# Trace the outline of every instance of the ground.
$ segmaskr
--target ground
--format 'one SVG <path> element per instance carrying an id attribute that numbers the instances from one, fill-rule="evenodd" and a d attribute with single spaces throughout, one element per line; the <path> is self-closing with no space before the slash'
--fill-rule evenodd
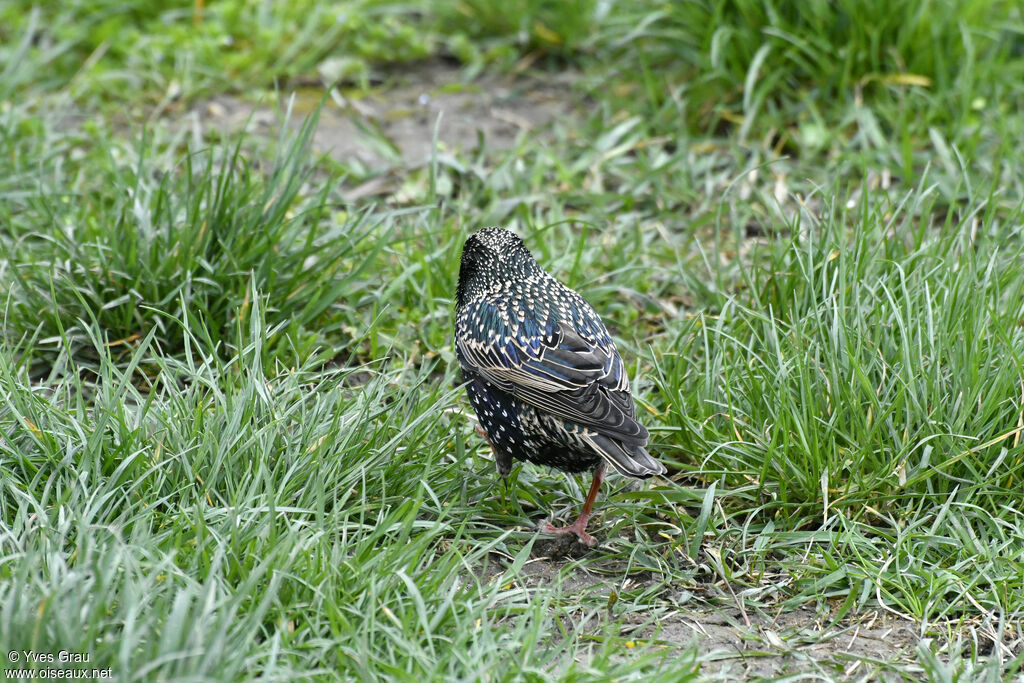
<path id="1" fill-rule="evenodd" d="M 482 142 L 492 153 L 514 149 L 521 134 L 542 133 L 556 118 L 568 124 L 578 114 L 579 96 L 571 88 L 580 76 L 570 71 L 552 77 L 488 75 L 466 84 L 457 65 L 439 61 L 401 70 L 395 77 L 394 85 L 362 95 L 359 99 L 331 101 L 320 111 L 319 123 L 313 137 L 313 148 L 339 162 L 360 164 L 375 176 L 372 180 L 344 189 L 343 198 L 352 201 L 395 194 L 403 172 L 428 165 L 435 153 L 435 132 L 439 150 L 455 150 L 471 155 Z M 289 105 L 293 94 L 295 110 L 306 115 L 317 108 L 324 93 L 318 89 L 308 89 L 284 95 L 275 107 L 258 106 L 228 94 L 197 103 L 185 118 L 204 128 L 217 127 L 230 131 L 246 130 L 271 136 L 279 124 L 278 112 Z M 302 120 L 294 119 L 292 125 L 297 129 Z"/>

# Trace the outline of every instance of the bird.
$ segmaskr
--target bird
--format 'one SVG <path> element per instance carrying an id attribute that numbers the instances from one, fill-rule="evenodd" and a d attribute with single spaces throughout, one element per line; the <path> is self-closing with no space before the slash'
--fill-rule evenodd
<path id="1" fill-rule="evenodd" d="M 625 476 L 644 478 L 666 473 L 666 468 L 646 451 L 649 433 L 638 420 L 625 366 L 603 321 L 584 298 L 545 271 L 516 234 L 500 227 L 487 227 L 468 236 L 462 249 L 456 295 L 454 343 L 467 395 L 477 417 L 480 431 L 492 447 L 497 471 L 506 484 L 514 460 L 527 461 L 573 473 L 593 472 L 593 480 L 579 517 L 569 526 L 557 527 L 548 522 L 541 527 L 543 534 L 574 535 L 585 547 L 595 547 L 598 541 L 586 531 L 596 497 L 608 467 Z"/>

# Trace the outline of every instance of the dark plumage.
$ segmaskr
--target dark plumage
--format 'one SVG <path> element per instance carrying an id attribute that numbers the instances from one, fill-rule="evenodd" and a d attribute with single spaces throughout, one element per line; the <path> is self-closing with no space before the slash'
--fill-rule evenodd
<path id="1" fill-rule="evenodd" d="M 572 533 L 590 547 L 596 541 L 584 530 L 607 464 L 622 474 L 644 478 L 667 471 L 645 451 L 649 432 L 639 423 L 622 360 L 600 317 L 583 298 L 544 271 L 515 234 L 492 226 L 470 236 L 463 247 L 458 285 L 455 335 L 456 351 L 467 385 L 467 394 L 494 453 L 499 474 L 506 478 L 514 458 L 573 472 L 594 471 L 594 480 L 581 515 L 573 525 L 559 529 L 546 525 L 548 533 Z"/>

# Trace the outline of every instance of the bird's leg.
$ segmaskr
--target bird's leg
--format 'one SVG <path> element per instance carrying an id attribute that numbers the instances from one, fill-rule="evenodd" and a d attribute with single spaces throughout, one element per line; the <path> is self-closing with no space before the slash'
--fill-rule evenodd
<path id="1" fill-rule="evenodd" d="M 485 439 L 491 448 L 499 474 L 502 478 L 506 494 L 508 491 L 508 482 L 509 470 L 503 467 L 502 458 L 498 451 L 484 429 L 479 424 L 474 428 L 477 434 Z"/>
<path id="2" fill-rule="evenodd" d="M 563 527 L 555 527 L 548 522 L 541 528 L 544 533 L 563 535 L 568 534 L 574 534 L 584 546 L 591 547 L 597 546 L 597 540 L 585 531 L 597 494 L 605 475 L 605 465 L 604 461 L 595 468 L 593 475 L 593 481 L 583 507 L 582 513 L 571 525 Z"/>

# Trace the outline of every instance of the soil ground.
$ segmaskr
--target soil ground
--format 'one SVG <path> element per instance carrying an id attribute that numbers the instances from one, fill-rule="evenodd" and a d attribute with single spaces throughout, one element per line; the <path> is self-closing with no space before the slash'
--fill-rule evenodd
<path id="1" fill-rule="evenodd" d="M 340 96 L 325 103 L 313 141 L 313 148 L 340 163 L 353 164 L 375 177 L 345 190 L 345 197 L 352 201 L 368 197 L 392 194 L 399 188 L 403 172 L 429 163 L 436 135 L 440 151 L 497 152 L 513 149 L 520 135 L 542 132 L 552 121 L 574 117 L 578 106 L 570 86 L 579 76 L 570 71 L 553 78 L 484 76 L 470 86 L 460 82 L 459 70 L 437 61 L 410 73 L 398 75 L 394 86 L 358 98 Z M 236 131 L 246 127 L 251 131 L 271 134 L 276 128 L 279 114 L 274 106 L 253 103 L 231 95 L 222 95 L 198 104 L 189 111 L 186 119 L 200 127 Z M 303 117 L 319 105 L 322 89 L 296 92 L 291 122 L 297 129 Z"/>
<path id="2" fill-rule="evenodd" d="M 902 673 L 915 669 L 916 647 L 920 639 L 915 622 L 875 610 L 836 622 L 806 606 L 787 611 L 781 605 L 767 610 L 739 606 L 718 583 L 696 584 L 665 597 L 665 605 L 678 604 L 661 612 L 652 626 L 650 613 L 636 612 L 625 616 L 625 623 L 636 623 L 633 635 L 638 646 L 647 645 L 667 649 L 669 655 L 684 658 L 694 647 L 701 654 L 701 676 L 721 680 L 744 680 L 781 677 L 837 679 L 901 680 L 896 674 L 889 676 L 878 665 L 899 663 Z M 586 593 L 603 601 L 616 590 L 642 588 L 643 579 L 629 579 L 623 584 L 624 567 L 617 562 L 591 562 L 585 567 L 577 565 L 567 571 L 566 563 L 589 551 L 574 543 L 538 540 L 533 556 L 520 572 L 528 587 L 561 584 L 562 590 L 572 593 Z M 495 580 L 502 570 L 498 561 L 484 573 L 484 579 Z"/>

